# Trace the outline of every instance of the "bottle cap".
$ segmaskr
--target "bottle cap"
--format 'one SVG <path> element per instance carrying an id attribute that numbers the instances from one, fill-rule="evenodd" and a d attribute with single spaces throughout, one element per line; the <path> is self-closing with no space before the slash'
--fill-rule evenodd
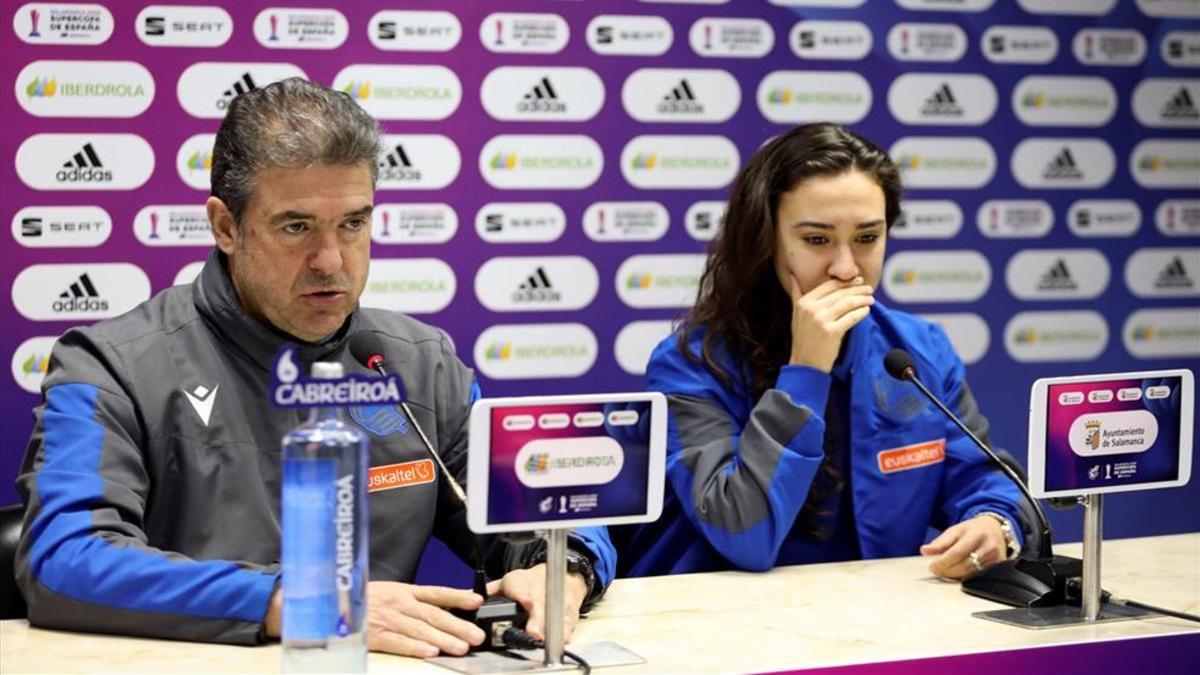
<path id="1" fill-rule="evenodd" d="M 314 379 L 336 379 L 344 376 L 344 369 L 342 363 L 332 362 L 316 362 L 312 364 L 311 374 Z"/>

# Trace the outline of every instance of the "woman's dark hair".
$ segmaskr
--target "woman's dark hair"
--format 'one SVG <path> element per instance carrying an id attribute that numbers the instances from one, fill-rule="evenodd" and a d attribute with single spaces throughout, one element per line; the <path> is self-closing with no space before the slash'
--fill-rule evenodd
<path id="1" fill-rule="evenodd" d="M 697 301 L 682 323 L 677 340 L 682 353 L 703 363 L 727 388 L 734 388 L 745 377 L 749 395 L 756 400 L 773 385 L 790 352 L 791 299 L 776 275 L 774 263 L 777 242 L 776 217 L 781 197 L 808 178 L 860 171 L 875 180 L 884 192 L 886 225 L 890 228 L 900 216 L 901 184 L 897 168 L 885 152 L 867 140 L 833 123 L 816 123 L 797 127 L 763 145 L 740 172 L 731 191 L 722 228 L 712 245 L 700 283 Z M 823 490 L 815 483 L 800 517 L 808 523 Z M 688 341 L 697 329 L 704 329 L 699 355 L 691 353 Z M 741 372 L 728 372 L 718 358 L 723 347 Z M 837 477 L 828 451 L 820 473 L 830 480 Z"/>

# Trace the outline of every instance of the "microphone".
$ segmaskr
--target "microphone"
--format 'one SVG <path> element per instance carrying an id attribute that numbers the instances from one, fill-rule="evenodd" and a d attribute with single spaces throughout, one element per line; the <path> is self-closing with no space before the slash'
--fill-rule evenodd
<path id="1" fill-rule="evenodd" d="M 1032 508 L 1040 535 L 1036 552 L 1024 551 L 1017 560 L 991 566 L 963 581 L 963 590 L 969 594 L 1017 607 L 1036 607 L 1066 604 L 1068 600 L 1068 580 L 1082 576 L 1082 560 L 1052 554 L 1051 527 L 1040 505 L 1018 474 L 990 448 L 930 391 L 918 376 L 912 356 L 907 351 L 897 348 L 890 351 L 884 358 L 884 366 L 889 375 L 898 380 L 910 382 L 969 438 L 1010 481 L 1014 483 Z"/>
<path id="2" fill-rule="evenodd" d="M 484 604 L 476 611 L 453 610 L 452 613 L 476 624 L 485 631 L 485 642 L 480 647 L 471 649 L 501 649 L 506 647 L 503 638 L 504 630 L 514 626 L 523 630 L 528 617 L 520 604 L 504 596 L 489 596 L 487 590 L 486 573 L 482 538 L 476 534 L 472 537 L 473 577 L 472 591 L 485 599 Z M 350 336 L 349 347 L 352 355 L 360 365 L 385 377 L 389 375 L 387 359 L 384 355 L 383 341 L 377 332 L 359 331 Z M 416 431 L 429 455 L 439 468 L 439 473 L 450 487 L 465 511 L 468 507 L 466 493 L 435 450 L 406 402 L 402 400 L 399 405 L 412 428 Z"/>

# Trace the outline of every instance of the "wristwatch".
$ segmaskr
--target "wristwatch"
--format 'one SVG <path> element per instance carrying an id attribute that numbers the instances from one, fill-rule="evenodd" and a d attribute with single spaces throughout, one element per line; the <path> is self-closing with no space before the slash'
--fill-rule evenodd
<path id="1" fill-rule="evenodd" d="M 988 516 L 998 521 L 1006 543 L 1006 561 L 1012 561 L 1019 557 L 1021 550 L 1021 545 L 1016 536 L 1013 525 L 1009 519 L 998 513 L 990 511 L 985 511 L 978 514 Z"/>
<path id="2" fill-rule="evenodd" d="M 593 564 L 587 555 L 574 549 L 568 549 L 566 553 L 566 568 L 568 573 L 578 574 L 583 577 L 587 588 L 587 599 L 591 601 L 596 582 L 596 577 Z M 530 558 L 528 566 L 530 567 L 546 562 L 548 556 L 544 547 Z"/>

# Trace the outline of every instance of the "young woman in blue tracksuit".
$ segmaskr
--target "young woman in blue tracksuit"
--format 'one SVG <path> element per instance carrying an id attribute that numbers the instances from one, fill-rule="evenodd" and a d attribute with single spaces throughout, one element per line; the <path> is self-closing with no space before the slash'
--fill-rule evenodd
<path id="1" fill-rule="evenodd" d="M 766 570 L 778 565 L 924 554 L 934 574 L 959 580 L 1019 552 L 1022 540 L 1016 487 L 989 465 L 984 455 L 910 384 L 892 379 L 882 366 L 885 353 L 899 346 L 912 354 L 919 375 L 982 439 L 988 428 L 965 381 L 964 367 L 941 328 L 875 301 L 889 227 L 899 217 L 901 188 L 897 169 L 885 153 L 866 140 L 833 124 L 814 124 L 797 128 L 767 143 L 742 170 L 732 190 L 723 227 L 711 250 L 696 304 L 677 331 L 654 349 L 647 371 L 649 388 L 669 395 L 670 411 L 664 514 L 659 521 L 614 535 L 623 542 L 619 571 L 632 576 L 727 569 Z M 923 546 L 929 526 L 943 531 Z"/>

